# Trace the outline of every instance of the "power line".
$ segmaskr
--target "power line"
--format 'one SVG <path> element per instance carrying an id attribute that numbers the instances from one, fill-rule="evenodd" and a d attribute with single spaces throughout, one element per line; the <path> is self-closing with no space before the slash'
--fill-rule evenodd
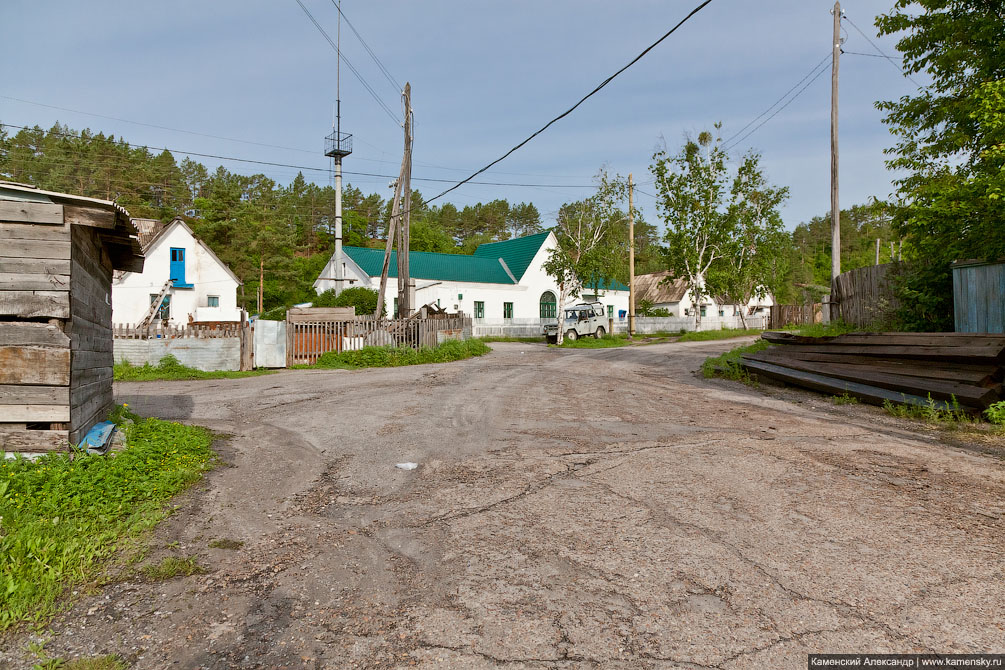
<path id="1" fill-rule="evenodd" d="M 724 142 L 724 146 L 729 144 L 736 138 L 743 134 L 748 128 L 770 112 L 812 75 L 815 73 L 818 68 L 831 58 L 831 53 L 829 50 L 827 55 L 810 70 L 806 75 L 787 91 L 777 100 L 760 114 L 749 122 L 742 128 Z"/>
<path id="2" fill-rule="evenodd" d="M 923 87 L 916 81 L 899 65 L 889 56 L 884 52 L 846 15 L 842 18 L 849 22 L 856 31 L 877 51 L 879 55 L 886 59 L 900 74 L 908 79 L 919 88 Z"/>
<path id="3" fill-rule="evenodd" d="M 826 64 L 822 64 L 817 66 L 819 70 L 810 80 L 781 106 L 742 137 L 730 144 L 724 144 L 723 150 L 727 152 L 737 145 L 741 143 L 785 109 L 814 83 L 826 70 Z"/>
<path id="4" fill-rule="evenodd" d="M 607 78 L 568 109 L 549 121 L 545 125 L 501 156 L 468 177 L 426 201 L 425 203 L 431 202 L 458 188 L 505 159 L 528 143 L 556 122 L 569 115 L 584 102 L 602 89 L 622 73 L 641 59 L 653 49 L 675 32 L 686 22 L 709 4 L 713 0 L 706 0 L 696 7 L 686 16 L 672 28 L 623 67 Z"/>
<path id="5" fill-rule="evenodd" d="M 324 168 L 241 158 L 176 149 L 164 147 L 164 151 L 195 156 L 260 165 L 321 172 L 329 172 L 328 168 Z M 469 182 L 477 185 L 523 187 L 560 188 L 590 188 L 594 185 L 574 184 L 555 184 L 473 181 Z M 344 174 L 349 175 L 395 179 L 398 175 L 351 171 L 345 171 Z M 454 183 L 453 179 L 413 177 L 412 180 L 437 183 Z M 112 143 L 123 145 L 127 147 L 144 149 L 148 150 L 161 148 L 138 145 L 132 145 L 123 141 L 116 141 Z M 22 130 L 32 130 L 27 127 L 4 123 L 0 123 L 0 127 L 14 128 Z M 78 136 L 66 133 L 52 133 L 70 139 L 83 140 Z"/>
<path id="6" fill-rule="evenodd" d="M 303 3 L 301 0 L 296 0 L 297 3 L 340 58 L 347 66 L 382 109 L 395 123 L 396 125 L 400 126 L 401 122 L 391 109 L 380 97 L 376 92 L 351 63 L 341 52 L 336 44 Z"/>
<path id="7" fill-rule="evenodd" d="M 841 53 L 844 55 L 849 55 L 864 56 L 876 58 L 890 58 L 886 56 L 881 54 L 873 54 L 861 52 L 849 51 L 842 49 Z"/>
<path id="8" fill-rule="evenodd" d="M 348 18 L 341 9 L 339 5 L 335 0 L 330 0 L 336 8 L 341 16 L 356 36 L 364 48 L 374 61 L 394 89 L 399 95 L 403 88 L 391 74 L 381 61 L 369 46 Z"/>

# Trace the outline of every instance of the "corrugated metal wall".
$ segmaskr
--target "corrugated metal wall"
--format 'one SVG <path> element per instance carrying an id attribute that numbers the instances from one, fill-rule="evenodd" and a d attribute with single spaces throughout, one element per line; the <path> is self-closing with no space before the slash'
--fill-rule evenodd
<path id="1" fill-rule="evenodd" d="M 963 263 L 953 264 L 953 283 L 955 322 L 955 331 L 962 333 L 1005 333 L 1005 263 Z"/>

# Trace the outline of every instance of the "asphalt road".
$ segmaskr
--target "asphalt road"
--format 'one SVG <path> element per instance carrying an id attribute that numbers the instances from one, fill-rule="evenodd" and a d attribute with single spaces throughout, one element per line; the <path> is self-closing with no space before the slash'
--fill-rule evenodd
<path id="1" fill-rule="evenodd" d="M 867 407 L 836 407 L 809 393 L 764 393 L 735 383 L 703 380 L 692 374 L 706 355 L 735 346 L 733 341 L 595 350 L 556 350 L 537 345 L 502 343 L 487 357 L 451 364 L 359 371 L 294 371 L 241 380 L 117 384 L 116 399 L 142 414 L 201 424 L 233 436 L 217 445 L 228 463 L 182 499 L 177 513 L 158 529 L 151 561 L 168 554 L 197 555 L 208 573 L 156 583 L 128 579 L 81 598 L 67 616 L 53 625 L 47 649 L 55 657 L 117 652 L 138 668 L 806 668 L 808 652 L 1005 652 L 1005 461 L 993 455 L 951 446 Z M 209 549 L 213 538 L 244 542 L 240 549 Z M 395 468 L 398 462 L 419 462 L 413 472 Z"/>

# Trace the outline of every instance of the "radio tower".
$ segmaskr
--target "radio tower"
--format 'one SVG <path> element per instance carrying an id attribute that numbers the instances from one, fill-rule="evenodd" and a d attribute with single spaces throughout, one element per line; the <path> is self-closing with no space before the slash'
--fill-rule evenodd
<path id="1" fill-rule="evenodd" d="M 344 289 L 343 252 L 342 186 L 342 159 L 352 152 L 351 134 L 341 132 L 340 123 L 340 64 L 341 60 L 340 41 L 341 17 L 341 0 L 339 0 L 338 5 L 339 12 L 336 47 L 338 54 L 337 62 L 336 95 L 336 116 L 331 135 L 326 136 L 325 155 L 332 159 L 335 183 L 335 236 L 334 269 L 335 291 L 338 295 Z"/>

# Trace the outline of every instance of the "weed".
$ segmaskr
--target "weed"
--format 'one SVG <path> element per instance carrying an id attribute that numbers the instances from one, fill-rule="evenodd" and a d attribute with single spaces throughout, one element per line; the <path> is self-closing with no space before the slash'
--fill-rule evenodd
<path id="1" fill-rule="evenodd" d="M 860 403 L 857 397 L 851 395 L 846 391 L 845 393 L 839 396 L 832 396 L 832 402 L 836 405 L 852 405 Z"/>
<path id="2" fill-rule="evenodd" d="M 141 571 L 149 580 L 161 581 L 180 576 L 187 576 L 204 573 L 206 568 L 199 565 L 195 556 L 180 557 L 174 556 L 164 557 L 159 563 L 144 566 Z"/>
<path id="3" fill-rule="evenodd" d="M 738 381 L 749 383 L 751 379 L 741 364 L 741 358 L 743 354 L 758 352 L 768 348 L 770 344 L 764 340 L 758 340 L 752 344 L 733 349 L 715 357 L 709 357 L 703 363 L 701 369 L 704 377 L 709 378 L 717 376 Z"/>
<path id="4" fill-rule="evenodd" d="M 961 408 L 955 396 L 948 402 L 935 401 L 929 394 L 926 402 L 922 404 L 908 403 L 905 397 L 905 403 L 896 403 L 884 399 L 883 407 L 885 411 L 895 417 L 916 420 L 945 427 L 955 427 L 961 424 L 975 424 L 975 418 Z"/>
<path id="5" fill-rule="evenodd" d="M 479 339 L 451 340 L 433 348 L 427 347 L 416 349 L 405 347 L 364 347 L 357 351 L 329 352 L 321 355 L 316 364 L 309 366 L 293 366 L 299 369 L 320 368 L 352 369 L 376 367 L 395 367 L 420 364 L 449 362 L 482 355 L 490 352 L 491 348 Z"/>
<path id="6" fill-rule="evenodd" d="M 988 421 L 996 425 L 1005 425 L 1005 401 L 1000 401 L 993 404 L 985 410 L 984 414 Z"/>
<path id="7" fill-rule="evenodd" d="M 66 586 L 93 580 L 102 564 L 165 517 L 165 501 L 200 478 L 212 466 L 211 433 L 205 429 L 154 419 L 140 419 L 123 407 L 112 413 L 120 422 L 129 417 L 133 425 L 123 424 L 128 448 L 114 456 L 52 453 L 31 461 L 22 458 L 8 459 L 0 457 L 0 632 L 17 624 L 46 621 L 58 608 L 56 602 Z"/>
<path id="8" fill-rule="evenodd" d="M 39 664 L 34 665 L 32 670 L 126 670 L 127 666 L 118 656 L 114 655 L 78 659 L 71 661 L 65 661 L 61 659 L 49 659 Z"/>
<path id="9" fill-rule="evenodd" d="M 222 538 L 211 540 L 208 544 L 209 548 L 214 548 L 232 550 L 238 550 L 244 546 L 244 541 Z"/>
<path id="10" fill-rule="evenodd" d="M 147 363 L 141 366 L 136 366 L 126 361 L 114 364 L 114 380 L 119 381 L 146 381 L 238 378 L 272 373 L 274 370 L 260 369 L 248 371 L 204 371 L 182 365 L 175 356 L 168 354 L 160 359 L 158 365 L 154 366 Z"/>

